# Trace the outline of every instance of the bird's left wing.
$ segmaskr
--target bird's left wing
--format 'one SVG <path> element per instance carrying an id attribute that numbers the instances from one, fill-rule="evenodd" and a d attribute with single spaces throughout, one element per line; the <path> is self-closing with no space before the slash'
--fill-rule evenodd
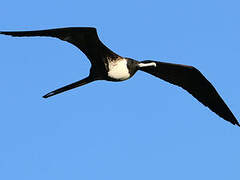
<path id="1" fill-rule="evenodd" d="M 25 37 L 34 36 L 45 36 L 58 38 L 64 41 L 66 41 L 76 46 L 77 47 L 88 57 L 92 64 L 98 64 L 97 60 L 101 60 L 101 58 L 99 57 L 105 56 L 109 57 L 110 56 L 118 56 L 108 48 L 100 41 L 98 36 L 97 33 L 96 28 L 90 27 L 70 27 L 68 28 L 60 28 L 43 30 L 31 31 L 0 31 L 0 34 L 9 35 L 16 37 L 22 37 L 27 36 Z"/>
<path id="2" fill-rule="evenodd" d="M 209 108 L 218 115 L 224 119 L 232 123 L 232 124 L 240 126 L 239 122 L 237 120 L 233 114 L 218 93 L 211 83 L 206 79 L 200 71 L 192 66 L 188 66 L 184 65 L 168 63 L 163 62 L 151 61 L 144 61 L 141 63 L 149 63 L 153 62 L 156 63 L 156 66 L 150 66 L 139 68 L 143 71 L 151 74 L 168 82 L 181 87 L 186 90 L 196 98 L 196 99 Z"/>

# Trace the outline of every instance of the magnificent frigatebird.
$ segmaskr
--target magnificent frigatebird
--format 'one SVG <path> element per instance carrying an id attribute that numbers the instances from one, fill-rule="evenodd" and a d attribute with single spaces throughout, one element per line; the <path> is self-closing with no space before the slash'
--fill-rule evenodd
<path id="1" fill-rule="evenodd" d="M 22 36 L 48 36 L 58 38 L 64 41 L 66 41 L 76 46 L 87 56 L 91 63 L 91 66 L 89 76 L 81 80 L 55 90 L 43 96 L 45 98 L 55 95 L 60 93 L 86 84 L 97 80 L 118 81 L 126 80 L 130 78 L 139 70 L 149 73 L 168 82 L 181 87 L 187 91 L 199 101 L 221 117 L 235 125 L 240 126 L 239 123 L 211 83 L 205 78 L 199 70 L 192 66 L 147 60 L 143 61 L 139 61 L 129 58 L 119 56 L 108 48 L 100 41 L 95 28 L 91 27 L 73 27 L 69 28 L 61 28 L 44 30 L 30 31 L 20 31 L 0 32 L 2 34 L 21 37 Z"/>

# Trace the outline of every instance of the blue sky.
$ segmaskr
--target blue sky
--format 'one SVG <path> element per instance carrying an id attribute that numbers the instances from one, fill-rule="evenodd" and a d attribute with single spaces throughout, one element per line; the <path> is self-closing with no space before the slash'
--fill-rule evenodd
<path id="1" fill-rule="evenodd" d="M 179 88 L 142 72 L 138 72 L 132 79 L 119 83 L 99 81 L 44 100 L 41 95 L 87 76 L 90 65 L 84 54 L 70 44 L 53 38 L 14 38 L 0 35 L 0 79 L 1 83 L 0 98 L 0 179 L 9 180 L 21 179 L 28 180 L 54 180 L 76 179 L 93 180 L 130 180 L 135 179 L 142 180 L 149 179 L 154 180 L 163 179 L 167 180 L 178 179 L 190 180 L 214 179 L 223 180 L 228 179 L 235 180 L 239 179 L 240 151 L 239 139 L 240 129 L 223 120 L 201 104 L 186 92 Z M 139 60 L 150 59 L 192 65 L 198 68 L 214 85 L 237 118 L 239 118 L 240 92 L 239 78 L 240 54 L 240 22 L 239 1 L 229 0 L 207 0 L 195 1 L 185 0 L 155 1 L 151 0 L 145 1 L 70 1 L 29 1 L 25 0 L 17 1 L 1 1 L 0 12 L 0 30 L 30 30 L 74 26 L 92 26 L 97 28 L 99 36 L 104 43 L 118 54 Z"/>

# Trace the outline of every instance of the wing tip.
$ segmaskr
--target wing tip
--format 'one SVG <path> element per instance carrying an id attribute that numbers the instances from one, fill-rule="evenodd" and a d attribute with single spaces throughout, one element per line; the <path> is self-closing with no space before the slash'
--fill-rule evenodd
<path id="1" fill-rule="evenodd" d="M 234 115 L 233 118 L 230 119 L 232 120 L 228 119 L 223 118 L 226 120 L 233 124 L 233 125 L 238 126 L 240 127 L 240 125 L 238 121 L 235 117 Z"/>
<path id="2" fill-rule="evenodd" d="M 2 31 L 0 31 L 0 34 L 7 35 L 7 33 Z"/>
<path id="3" fill-rule="evenodd" d="M 1 31 L 0 30 L 0 34 L 5 35 L 12 36 L 15 37 L 13 36 L 17 36 L 19 35 L 15 34 L 15 32 Z"/>
<path id="4" fill-rule="evenodd" d="M 0 31 L 0 34 L 7 35 L 15 37 L 30 36 L 51 36 L 51 33 L 55 33 L 53 32 L 59 30 L 59 31 L 64 30 L 77 30 L 79 29 L 87 31 L 93 31 L 97 32 L 97 29 L 94 27 L 65 27 L 63 28 L 56 28 L 48 29 L 38 30 L 22 31 Z M 49 32 L 48 31 L 52 31 L 49 35 Z M 51 37 L 55 37 L 54 35 Z"/>
<path id="5" fill-rule="evenodd" d="M 238 121 L 237 121 L 233 124 L 240 127 L 240 125 Z"/>

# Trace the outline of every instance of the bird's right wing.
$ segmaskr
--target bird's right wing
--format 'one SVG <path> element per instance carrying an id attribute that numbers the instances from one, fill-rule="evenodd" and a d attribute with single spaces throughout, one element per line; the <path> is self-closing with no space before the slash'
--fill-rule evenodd
<path id="1" fill-rule="evenodd" d="M 92 63 L 98 63 L 97 60 L 101 60 L 100 56 L 101 57 L 115 57 L 119 56 L 113 52 L 108 48 L 100 41 L 98 36 L 97 33 L 96 28 L 88 27 L 71 27 L 67 28 L 61 28 L 44 30 L 30 31 L 12 31 L 0 32 L 0 34 L 9 35 L 16 37 L 33 36 L 46 36 L 58 38 L 64 41 L 66 41 L 74 45 L 80 49 L 90 60 Z"/>
<path id="2" fill-rule="evenodd" d="M 181 87 L 187 91 L 195 97 L 199 101 L 210 109 L 218 115 L 224 119 L 232 123 L 232 124 L 240 126 L 239 122 L 237 120 L 233 114 L 218 93 L 211 83 L 206 79 L 200 71 L 192 66 L 168 63 L 163 62 L 151 61 L 144 61 L 140 63 L 155 63 L 157 66 L 148 66 L 140 68 L 140 70 L 144 71 L 164 80 L 168 82 Z"/>

